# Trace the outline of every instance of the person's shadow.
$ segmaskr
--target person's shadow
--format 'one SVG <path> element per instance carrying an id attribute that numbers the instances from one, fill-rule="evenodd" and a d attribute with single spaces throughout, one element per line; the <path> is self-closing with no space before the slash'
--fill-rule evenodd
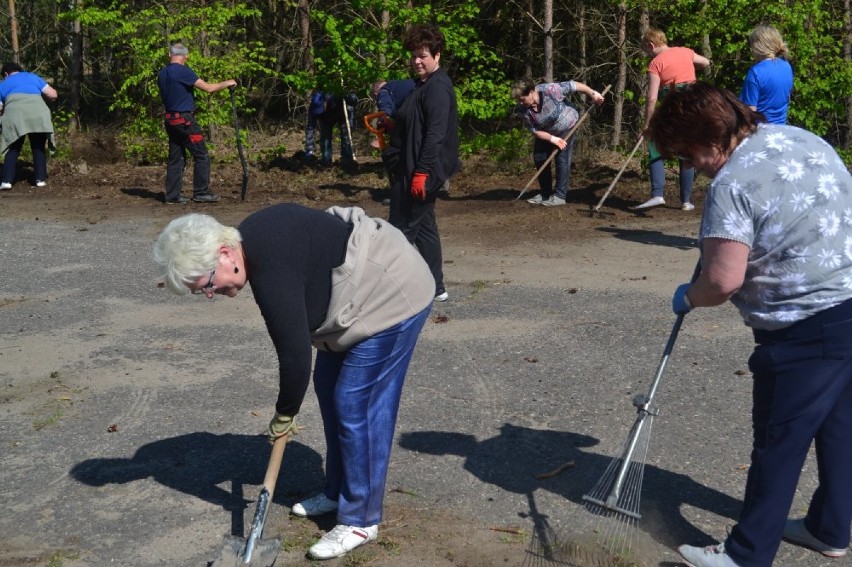
<path id="1" fill-rule="evenodd" d="M 217 434 L 198 432 L 151 442 L 139 448 L 132 458 L 96 458 L 83 461 L 72 467 L 70 474 L 74 479 L 91 486 L 128 483 L 149 477 L 166 486 L 209 502 L 231 512 L 232 522 L 231 535 L 244 537 L 244 509 L 255 500 L 260 492 L 244 495 L 244 485 L 257 486 L 262 484 L 270 454 L 270 446 L 265 435 Z M 280 504 L 291 503 L 299 496 L 320 490 L 324 476 L 321 456 L 311 448 L 291 440 L 286 447 L 281 471 L 272 500 Z M 218 486 L 227 482 L 232 487 L 230 492 Z"/>
<path id="2" fill-rule="evenodd" d="M 400 447 L 432 455 L 454 455 L 466 457 L 464 468 L 482 481 L 511 492 L 527 496 L 531 508 L 518 514 L 532 518 L 538 531 L 545 517 L 536 508 L 534 491 L 547 490 L 580 505 L 584 505 L 583 495 L 589 493 L 604 474 L 608 466 L 617 455 L 604 456 L 586 452 L 581 449 L 594 446 L 600 442 L 592 437 L 571 432 L 539 430 L 503 424 L 498 435 L 479 442 L 472 434 L 436 431 L 404 433 L 400 439 Z M 700 484 L 685 475 L 646 465 L 642 484 L 641 523 L 652 526 L 650 535 L 662 545 L 671 548 L 685 541 L 711 544 L 714 539 L 694 526 L 683 517 L 681 509 L 684 504 L 735 520 L 741 507 L 740 500 Z M 548 478 L 535 478 L 545 473 L 552 472 L 571 460 L 574 466 Z"/>

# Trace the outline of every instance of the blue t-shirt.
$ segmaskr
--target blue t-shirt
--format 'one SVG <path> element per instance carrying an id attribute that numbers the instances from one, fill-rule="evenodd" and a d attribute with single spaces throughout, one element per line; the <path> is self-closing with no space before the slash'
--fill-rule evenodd
<path id="1" fill-rule="evenodd" d="M 764 330 L 778 330 L 852 298 L 852 176 L 832 147 L 819 137 L 805 130 L 785 125 L 761 124 L 756 132 L 741 142 L 712 181 L 705 203 L 700 234 L 701 246 L 705 238 L 718 238 L 740 242 L 750 247 L 743 286 L 730 298 L 749 327 Z"/>
<path id="2" fill-rule="evenodd" d="M 194 84 L 199 78 L 194 71 L 185 65 L 175 63 L 171 63 L 162 69 L 158 75 L 158 85 L 165 112 L 195 112 L 194 91 Z"/>
<path id="3" fill-rule="evenodd" d="M 12 74 L 0 83 L 0 102 L 5 103 L 7 96 L 14 94 L 29 94 L 40 95 L 43 88 L 47 85 L 46 81 L 37 75 L 29 72 L 21 71 Z"/>
<path id="4" fill-rule="evenodd" d="M 774 124 L 785 124 L 787 120 L 787 113 L 790 96 L 793 86 L 793 73 L 791 65 L 785 59 L 765 59 L 752 66 L 747 73 L 740 97 L 741 101 L 747 105 L 753 106 L 766 117 L 767 122 Z"/>

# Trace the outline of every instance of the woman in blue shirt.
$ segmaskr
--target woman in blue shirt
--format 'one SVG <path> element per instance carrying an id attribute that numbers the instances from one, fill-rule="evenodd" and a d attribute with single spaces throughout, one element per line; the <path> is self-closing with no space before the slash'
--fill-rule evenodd
<path id="1" fill-rule="evenodd" d="M 2 112 L 2 141 L 0 141 L 0 155 L 5 155 L 0 191 L 11 189 L 16 176 L 17 159 L 23 146 L 25 136 L 29 136 L 33 159 L 36 187 L 46 186 L 47 170 L 46 146 L 49 140 L 54 147 L 52 136 L 54 131 L 49 110 L 45 100 L 52 101 L 57 99 L 57 91 L 39 76 L 25 71 L 16 63 L 9 62 L 3 65 L 0 71 L 4 80 L 0 84 L 0 112 Z"/>
<path id="2" fill-rule="evenodd" d="M 769 124 L 785 124 L 787 120 L 787 113 L 790 96 L 793 86 L 793 72 L 790 64 L 785 58 L 788 54 L 788 49 L 780 33 L 776 28 L 766 25 L 759 25 L 749 35 L 749 44 L 756 63 L 749 69 L 739 99 L 752 109 L 764 115 Z"/>

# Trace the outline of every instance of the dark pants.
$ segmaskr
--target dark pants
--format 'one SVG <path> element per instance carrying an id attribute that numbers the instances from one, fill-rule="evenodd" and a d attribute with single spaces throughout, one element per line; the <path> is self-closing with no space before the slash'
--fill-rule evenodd
<path id="1" fill-rule="evenodd" d="M 426 262 L 435 280 L 436 286 L 436 295 L 444 292 L 442 264 L 442 249 L 435 211 L 435 200 L 437 193 L 437 187 L 427 193 L 427 197 L 425 201 L 413 198 L 410 193 L 410 182 L 409 177 L 398 172 L 392 179 L 389 218 L 389 222 L 404 233 L 409 242 L 414 244 Z"/>
<path id="2" fill-rule="evenodd" d="M 3 169 L 2 182 L 9 183 L 14 183 L 16 176 L 17 161 L 24 144 L 24 139 L 28 136 L 33 157 L 34 173 L 34 182 L 47 180 L 47 165 L 46 146 L 48 137 L 48 133 L 31 133 L 26 136 L 21 137 L 9 146 L 5 155 Z"/>
<path id="3" fill-rule="evenodd" d="M 779 331 L 755 331 L 756 348 L 748 363 L 754 376 L 753 393 L 753 448 L 741 516 L 724 545 L 732 559 L 742 567 L 770 567 L 779 546 L 785 522 L 811 442 L 815 441 L 819 485 L 812 497 L 804 525 L 817 539 L 836 549 L 849 546 L 852 517 L 852 299 Z"/>
<path id="4" fill-rule="evenodd" d="M 187 150 L 194 159 L 193 182 L 193 196 L 205 194 L 209 191 L 210 167 L 210 161 L 207 148 L 201 128 L 195 120 L 193 113 L 167 113 L 164 124 L 169 141 L 169 159 L 167 169 L 165 195 L 165 200 L 174 200 L 179 198 L 181 194 Z"/>
<path id="5" fill-rule="evenodd" d="M 553 160 L 555 165 L 556 177 L 555 195 L 567 201 L 567 192 L 569 188 L 570 172 L 575 136 L 570 137 L 564 150 L 559 150 Z M 556 147 L 550 142 L 535 138 L 533 152 L 534 163 L 537 171 L 544 164 Z M 538 178 L 542 198 L 546 200 L 554 193 L 553 186 L 553 177 L 550 164 L 541 173 Z"/>

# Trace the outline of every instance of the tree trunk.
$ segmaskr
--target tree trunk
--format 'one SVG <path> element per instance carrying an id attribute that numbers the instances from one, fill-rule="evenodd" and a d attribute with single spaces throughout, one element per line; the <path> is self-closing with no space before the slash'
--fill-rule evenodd
<path id="1" fill-rule="evenodd" d="M 579 47 L 579 65 L 580 69 L 579 76 L 581 82 L 588 83 L 587 43 L 586 30 L 585 5 L 585 0 L 579 0 L 577 4 L 577 20 Z"/>
<path id="2" fill-rule="evenodd" d="M 528 55 L 534 53 L 535 40 L 534 23 L 533 17 L 534 11 L 534 0 L 527 0 L 527 12 L 529 16 L 526 20 L 526 49 L 525 51 Z M 525 57 L 525 75 L 523 76 L 535 79 L 534 72 L 532 66 L 532 57 Z"/>
<path id="3" fill-rule="evenodd" d="M 11 37 L 12 61 L 19 64 L 20 62 L 19 49 L 17 20 L 15 6 L 15 0 L 9 0 L 9 9 L 10 29 Z"/>
<path id="4" fill-rule="evenodd" d="M 544 77 L 545 82 L 552 82 L 554 77 L 553 70 L 554 65 L 553 54 L 553 0 L 544 0 L 544 13 L 543 17 L 544 27 L 544 60 L 545 62 Z"/>
<path id="5" fill-rule="evenodd" d="M 69 101 L 72 112 L 72 117 L 69 121 L 69 128 L 75 131 L 79 131 L 81 124 L 80 120 L 82 95 L 83 63 L 83 36 L 81 23 L 79 19 L 75 19 L 72 25 L 70 73 L 70 85 Z M 84 0 L 77 0 L 76 5 L 76 9 L 82 9 Z"/>
<path id="6" fill-rule="evenodd" d="M 310 9 L 308 0 L 298 0 L 298 13 L 301 36 L 301 45 L 304 54 L 303 59 L 304 70 L 312 74 L 314 70 L 314 65 L 312 39 L 310 27 Z"/>
<path id="7" fill-rule="evenodd" d="M 612 147 L 619 147 L 620 141 L 623 119 L 624 99 L 624 93 L 626 88 L 627 74 L 628 70 L 627 65 L 626 45 L 627 29 L 627 8 L 625 3 L 621 2 L 618 7 L 617 20 L 617 38 L 618 43 L 617 48 L 618 59 L 617 68 L 617 77 L 614 100 L 613 132 L 611 142 Z"/>

